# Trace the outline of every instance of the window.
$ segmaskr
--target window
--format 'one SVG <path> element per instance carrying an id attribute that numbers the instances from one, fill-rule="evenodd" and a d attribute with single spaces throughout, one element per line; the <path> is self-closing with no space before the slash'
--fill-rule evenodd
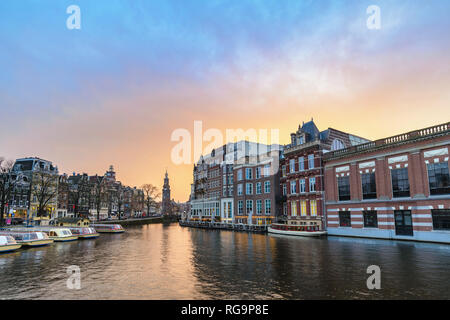
<path id="1" fill-rule="evenodd" d="M 265 165 L 264 168 L 264 176 L 266 177 L 270 176 L 270 165 Z"/>
<path id="2" fill-rule="evenodd" d="M 283 184 L 282 187 L 282 194 L 285 196 L 287 193 L 287 188 L 286 184 Z"/>
<path id="3" fill-rule="evenodd" d="M 246 212 L 247 214 L 251 214 L 253 210 L 253 201 L 251 200 L 246 200 Z"/>
<path id="4" fill-rule="evenodd" d="M 410 196 L 410 191 L 408 175 L 408 168 L 403 168 L 399 169 L 392 169 L 391 172 L 392 181 L 393 197 L 406 197 Z"/>
<path id="5" fill-rule="evenodd" d="M 429 186 L 430 188 L 430 194 L 433 195 L 450 194 L 449 168 L 447 162 L 443 162 L 441 163 L 433 163 L 427 165 L 428 171 Z"/>
<path id="6" fill-rule="evenodd" d="M 290 159 L 289 164 L 289 172 L 291 173 L 295 172 L 295 159 Z"/>
<path id="7" fill-rule="evenodd" d="M 365 228 L 377 228 L 378 226 L 377 216 L 377 212 L 373 210 L 371 211 L 363 211 L 364 225 Z"/>
<path id="8" fill-rule="evenodd" d="M 270 181 L 265 181 L 264 184 L 264 192 L 266 193 L 270 193 L 271 191 L 271 186 Z"/>
<path id="9" fill-rule="evenodd" d="M 306 190 L 305 183 L 305 179 L 300 179 L 299 182 L 299 192 L 301 193 L 305 193 L 305 188 Z"/>
<path id="10" fill-rule="evenodd" d="M 344 176 L 346 177 L 338 177 L 338 187 L 339 201 L 346 201 L 350 200 L 350 189 L 349 176 Z"/>
<path id="11" fill-rule="evenodd" d="M 258 214 L 262 214 L 262 200 L 256 200 L 256 213 Z"/>
<path id="12" fill-rule="evenodd" d="M 308 157 L 308 169 L 313 169 L 314 167 L 314 154 L 309 154 Z"/>
<path id="13" fill-rule="evenodd" d="M 271 201 L 270 199 L 266 199 L 265 202 L 265 213 L 266 215 L 271 214 Z"/>
<path id="14" fill-rule="evenodd" d="M 283 215 L 287 216 L 287 204 L 285 203 L 283 203 Z"/>
<path id="15" fill-rule="evenodd" d="M 376 187 L 375 177 L 375 173 L 366 173 L 361 175 L 363 197 L 363 199 L 375 199 L 377 198 Z"/>
<path id="16" fill-rule="evenodd" d="M 303 171 L 305 169 L 304 164 L 304 157 L 300 157 L 298 158 L 299 164 L 299 171 Z"/>
<path id="17" fill-rule="evenodd" d="M 313 216 L 317 216 L 317 204 L 316 200 L 311 200 L 310 203 L 310 215 Z"/>
<path id="18" fill-rule="evenodd" d="M 240 200 L 238 202 L 238 214 L 243 214 L 243 202 L 244 201 Z"/>
<path id="19" fill-rule="evenodd" d="M 261 182 L 257 182 L 256 185 L 256 194 L 261 194 L 262 192 L 262 187 Z"/>
<path id="20" fill-rule="evenodd" d="M 256 167 L 255 170 L 255 179 L 260 179 L 261 177 L 261 167 Z"/>
<path id="21" fill-rule="evenodd" d="M 252 195 L 253 193 L 253 183 L 246 183 L 246 194 L 248 195 Z"/>
<path id="22" fill-rule="evenodd" d="M 316 190 L 315 178 L 310 178 L 309 181 L 309 192 L 315 192 Z"/>
<path id="23" fill-rule="evenodd" d="M 300 205 L 301 210 L 301 214 L 302 216 L 306 216 L 307 214 L 306 206 L 306 202 L 305 200 L 301 200 Z"/>
<path id="24" fill-rule="evenodd" d="M 247 180 L 251 180 L 253 178 L 252 175 L 252 168 L 246 168 L 245 170 L 246 178 Z"/>
<path id="25" fill-rule="evenodd" d="M 286 165 L 282 165 L 282 175 L 283 177 L 286 176 Z"/>
<path id="26" fill-rule="evenodd" d="M 339 221 L 340 227 L 351 227 L 351 218 L 350 211 L 339 211 Z"/>
<path id="27" fill-rule="evenodd" d="M 243 186 L 242 184 L 238 184 L 237 187 L 237 192 L 238 196 L 241 196 L 243 193 Z"/>
<path id="28" fill-rule="evenodd" d="M 223 177 L 223 185 L 226 185 L 227 183 L 227 177 L 225 174 Z"/>
<path id="29" fill-rule="evenodd" d="M 338 139 L 334 139 L 332 143 L 331 149 L 332 151 L 341 149 L 345 148 L 345 146 L 343 142 L 341 141 L 343 140 Z"/>
<path id="30" fill-rule="evenodd" d="M 291 194 L 295 194 L 296 192 L 296 181 L 291 181 L 290 184 L 290 192 Z"/>
<path id="31" fill-rule="evenodd" d="M 242 174 L 242 169 L 239 169 L 237 172 L 237 180 L 240 181 L 243 179 Z"/>
<path id="32" fill-rule="evenodd" d="M 291 216 L 297 216 L 297 203 L 296 201 L 292 201 L 291 204 Z"/>
<path id="33" fill-rule="evenodd" d="M 440 209 L 438 210 L 432 210 L 433 228 L 435 230 L 450 230 L 450 210 L 446 209 Z"/>

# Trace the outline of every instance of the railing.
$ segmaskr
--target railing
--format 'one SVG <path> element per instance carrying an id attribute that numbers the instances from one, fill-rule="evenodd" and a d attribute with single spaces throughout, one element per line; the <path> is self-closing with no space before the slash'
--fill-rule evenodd
<path id="1" fill-rule="evenodd" d="M 311 146 L 320 144 L 320 142 L 319 140 L 315 140 L 313 141 L 312 141 L 305 143 L 289 147 L 284 150 L 284 153 L 285 155 L 301 149 L 303 149 Z"/>
<path id="2" fill-rule="evenodd" d="M 324 154 L 324 159 L 326 160 L 344 155 L 346 154 L 355 153 L 368 150 L 375 148 L 404 142 L 415 139 L 434 135 L 444 133 L 450 131 L 450 122 L 445 123 L 434 126 L 426 128 L 413 131 L 406 133 L 377 140 L 343 149 L 332 151 Z"/>

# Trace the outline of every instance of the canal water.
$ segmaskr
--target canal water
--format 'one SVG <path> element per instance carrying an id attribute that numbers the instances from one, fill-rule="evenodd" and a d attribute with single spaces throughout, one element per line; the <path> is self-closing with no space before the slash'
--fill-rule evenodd
<path id="1" fill-rule="evenodd" d="M 152 224 L 128 228 L 125 234 L 103 234 L 97 239 L 54 244 L 46 247 L 21 250 L 15 253 L 0 255 L 0 299 L 393 299 L 450 299 L 450 245 L 332 237 L 320 239 L 184 228 L 174 224 Z M 371 265 L 378 265 L 381 269 L 381 290 L 369 290 L 366 285 L 367 269 Z M 72 265 L 79 266 L 81 289 L 68 289 L 67 284 L 67 268 Z"/>

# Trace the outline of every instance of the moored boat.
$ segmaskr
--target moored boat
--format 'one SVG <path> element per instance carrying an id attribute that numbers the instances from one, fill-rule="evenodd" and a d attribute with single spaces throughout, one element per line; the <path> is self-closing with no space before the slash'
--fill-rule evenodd
<path id="1" fill-rule="evenodd" d="M 21 246 L 21 244 L 17 243 L 15 239 L 11 236 L 7 235 L 0 235 L 0 253 L 12 252 L 20 248 Z"/>
<path id="2" fill-rule="evenodd" d="M 1 230 L 0 235 L 8 235 L 13 237 L 17 243 L 23 246 L 35 247 L 40 246 L 44 246 L 53 243 L 53 239 L 49 238 L 46 233 L 39 231 L 31 231 Z"/>
<path id="3" fill-rule="evenodd" d="M 69 228 L 61 227 L 55 227 L 41 226 L 39 227 L 35 227 L 31 230 L 45 232 L 49 238 L 54 240 L 56 242 L 63 242 L 74 241 L 78 239 L 78 236 L 73 234 Z"/>
<path id="4" fill-rule="evenodd" d="M 283 224 L 278 224 L 274 223 L 276 224 L 271 224 L 268 228 L 269 233 L 286 235 L 303 236 L 311 237 L 314 236 L 320 236 L 325 235 L 328 233 L 326 231 L 320 230 L 318 226 L 299 226 Z"/>
<path id="5" fill-rule="evenodd" d="M 77 235 L 79 239 L 91 239 L 99 237 L 99 233 L 92 227 L 68 227 L 68 229 L 70 229 L 72 233 L 72 234 Z"/>
<path id="6" fill-rule="evenodd" d="M 121 233 L 125 232 L 124 228 L 119 224 L 91 224 L 91 226 L 95 228 L 95 230 L 99 233 Z"/>

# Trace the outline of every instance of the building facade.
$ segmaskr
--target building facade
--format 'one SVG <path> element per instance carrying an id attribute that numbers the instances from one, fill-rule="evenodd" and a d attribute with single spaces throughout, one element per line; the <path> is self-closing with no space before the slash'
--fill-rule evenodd
<path id="1" fill-rule="evenodd" d="M 449 171 L 450 123 L 439 125 L 327 153 L 324 157 L 325 169 L 325 183 L 327 227 L 328 234 L 333 235 L 441 242 L 450 243 L 450 196 Z"/>
<path id="2" fill-rule="evenodd" d="M 235 166 L 245 164 L 242 159 L 252 160 L 247 165 L 256 165 L 255 159 L 259 159 L 257 156 L 266 154 L 276 150 L 276 154 L 279 155 L 280 145 L 268 145 L 255 143 L 247 141 L 238 141 L 240 142 L 229 143 L 213 150 L 209 154 L 202 156 L 194 167 L 193 172 L 193 183 L 191 187 L 190 204 L 191 208 L 187 217 L 188 220 L 195 221 L 231 223 L 236 223 L 236 199 Z M 271 194 L 279 191 L 272 180 L 272 185 Z M 275 211 L 275 202 L 272 202 L 273 208 Z"/>
<path id="3" fill-rule="evenodd" d="M 19 218 L 26 220 L 30 223 L 46 225 L 50 220 L 54 220 L 57 216 L 57 202 L 59 175 L 58 174 L 58 168 L 50 161 L 35 157 L 17 159 L 14 164 L 13 171 L 20 183 L 17 184 L 11 198 L 10 212 L 12 212 L 15 218 Z"/>
<path id="4" fill-rule="evenodd" d="M 299 126 L 297 131 L 291 134 L 291 143 L 284 148 L 284 153 L 281 162 L 282 171 L 281 176 L 281 191 L 283 198 L 283 212 L 285 222 L 290 225 L 319 226 L 320 231 L 325 229 L 324 218 L 324 200 L 323 157 L 327 152 L 353 146 L 370 141 L 332 128 L 323 131 L 319 131 L 313 120 Z"/>
<path id="5" fill-rule="evenodd" d="M 233 167 L 234 195 L 234 209 L 235 215 L 234 222 L 239 223 L 253 225 L 270 225 L 282 213 L 280 204 L 281 202 L 279 184 L 280 186 L 279 160 L 280 150 L 276 149 L 264 155 L 263 154 L 256 156 L 242 158 L 236 161 Z"/>

